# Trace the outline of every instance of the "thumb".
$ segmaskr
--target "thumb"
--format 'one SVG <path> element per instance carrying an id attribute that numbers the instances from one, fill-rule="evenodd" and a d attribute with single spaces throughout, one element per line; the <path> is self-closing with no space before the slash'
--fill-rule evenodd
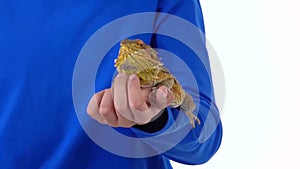
<path id="1" fill-rule="evenodd" d="M 160 110 L 163 109 L 171 104 L 175 97 L 173 93 L 167 87 L 163 86 L 162 86 L 155 90 L 150 93 L 150 95 L 149 100 L 151 104 L 151 108 L 153 106 L 156 108 Z"/>

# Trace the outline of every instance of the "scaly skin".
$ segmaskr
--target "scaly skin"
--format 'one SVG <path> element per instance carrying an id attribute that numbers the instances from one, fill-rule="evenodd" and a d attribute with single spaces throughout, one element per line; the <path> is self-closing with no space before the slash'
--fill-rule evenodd
<path id="1" fill-rule="evenodd" d="M 167 69 L 162 63 L 158 57 L 156 51 L 148 45 L 139 39 L 133 40 L 128 39 L 121 41 L 120 46 L 118 57 L 115 61 L 115 67 L 119 73 L 125 73 L 128 75 L 135 74 L 139 77 L 140 81 L 142 87 L 150 87 L 155 90 L 162 85 L 167 87 L 171 90 L 175 97 L 174 101 L 169 106 L 173 108 L 180 106 L 181 110 L 183 110 L 189 118 L 193 129 L 195 126 L 195 119 L 199 125 L 201 121 L 192 113 L 196 107 L 192 98 L 189 94 L 185 92 L 179 83 L 176 79 Z"/>

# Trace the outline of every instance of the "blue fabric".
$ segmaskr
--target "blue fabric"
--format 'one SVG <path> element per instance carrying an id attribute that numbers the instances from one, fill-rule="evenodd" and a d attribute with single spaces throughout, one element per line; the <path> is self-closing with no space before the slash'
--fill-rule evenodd
<path id="1" fill-rule="evenodd" d="M 221 122 L 211 136 L 202 144 L 198 140 L 203 128 L 202 124 L 193 129 L 178 145 L 163 154 L 146 158 L 128 158 L 109 153 L 94 143 L 84 132 L 76 116 L 72 100 L 72 76 L 75 63 L 79 53 L 84 44 L 93 33 L 106 24 L 113 20 L 126 15 L 141 12 L 164 12 L 179 16 L 191 22 L 204 31 L 204 25 L 200 5 L 197 0 L 99 0 L 86 1 L 82 0 L 30 0 L 26 1 L 12 0 L 0 0 L 0 127 L 0 165 L 2 169 L 44 168 L 48 169 L 59 168 L 64 169 L 68 168 L 135 169 L 155 169 L 172 168 L 169 159 L 188 164 L 203 164 L 213 156 L 220 146 L 222 134 Z M 148 35 L 136 35 L 155 46 L 174 52 L 189 64 L 190 68 L 199 74 L 197 80 L 200 92 L 200 101 L 199 117 L 203 122 L 207 118 L 208 110 L 211 105 L 214 116 L 211 122 L 218 121 L 218 111 L 214 103 L 214 97 L 209 75 L 205 70 L 193 52 L 187 50 L 185 46 L 165 36 L 153 35 L 147 39 Z M 99 71 L 96 84 L 96 91 L 109 87 L 114 70 L 113 64 L 109 60 L 113 58 L 109 56 L 101 64 L 103 71 Z M 169 118 L 166 127 L 158 132 L 150 134 L 133 128 L 119 130 L 140 137 L 148 137 L 164 132 L 172 125 L 178 113 L 176 109 L 168 109 Z M 115 47 L 109 53 L 116 54 L 119 48 Z"/>

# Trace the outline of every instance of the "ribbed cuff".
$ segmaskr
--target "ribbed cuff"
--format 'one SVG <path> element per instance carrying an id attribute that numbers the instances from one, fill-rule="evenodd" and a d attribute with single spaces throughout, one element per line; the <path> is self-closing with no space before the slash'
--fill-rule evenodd
<path id="1" fill-rule="evenodd" d="M 133 127 L 141 130 L 146 132 L 153 133 L 158 131 L 162 129 L 166 124 L 168 120 L 168 113 L 166 109 L 164 109 L 164 110 L 155 117 L 154 117 L 152 121 L 146 124 L 142 125 L 134 125 Z"/>

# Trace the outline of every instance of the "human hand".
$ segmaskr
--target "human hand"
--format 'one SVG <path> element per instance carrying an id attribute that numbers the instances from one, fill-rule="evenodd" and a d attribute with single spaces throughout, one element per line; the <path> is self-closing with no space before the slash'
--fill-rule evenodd
<path id="1" fill-rule="evenodd" d="M 135 75 L 128 76 L 120 72 L 114 80 L 114 82 L 111 88 L 103 90 L 93 95 L 89 103 L 87 108 L 87 112 L 91 117 L 99 122 L 99 123 L 106 124 L 113 127 L 124 127 L 129 128 L 136 124 L 143 125 L 149 122 L 173 101 L 174 97 L 173 93 L 166 87 L 162 86 L 155 90 L 151 91 L 151 88 L 141 88 L 139 78 Z"/>

